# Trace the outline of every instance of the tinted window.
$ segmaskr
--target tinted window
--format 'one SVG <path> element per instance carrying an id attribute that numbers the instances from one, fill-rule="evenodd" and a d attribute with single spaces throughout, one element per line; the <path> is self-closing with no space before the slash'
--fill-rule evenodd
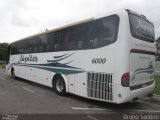
<path id="1" fill-rule="evenodd" d="M 38 40 L 40 44 L 39 46 L 40 50 L 39 52 L 46 52 L 47 50 L 47 34 L 42 35 L 38 36 Z"/>
<path id="2" fill-rule="evenodd" d="M 28 38 L 24 40 L 13 43 L 11 47 L 12 51 L 12 54 L 25 54 L 32 53 L 51 52 L 58 51 L 75 50 L 92 49 L 102 47 L 113 43 L 117 39 L 119 22 L 119 18 L 117 15 L 113 15 L 111 16 L 102 18 L 73 26 L 67 28 L 52 32 L 36 36 Z"/>
<path id="3" fill-rule="evenodd" d="M 89 27 L 87 23 L 86 23 L 84 24 L 83 24 L 71 27 L 70 29 L 69 27 L 68 34 L 68 50 L 85 49 L 87 48 L 87 42 L 88 28 L 89 30 L 88 26 Z"/>
<path id="4" fill-rule="evenodd" d="M 61 31 L 56 31 L 51 33 L 50 33 L 46 36 L 48 36 L 47 43 L 47 52 L 60 51 L 61 49 L 60 43 L 61 39 Z"/>
<path id="5" fill-rule="evenodd" d="M 143 18 L 139 16 L 131 14 L 129 14 L 130 21 L 130 25 L 131 31 L 132 36 L 138 39 L 140 39 L 144 41 L 151 42 L 153 43 L 154 41 L 154 28 L 153 24 L 150 23 L 150 22 Z"/>
<path id="6" fill-rule="evenodd" d="M 115 15 L 114 15 L 112 16 L 111 16 L 99 19 L 92 22 L 91 27 L 89 33 L 89 42 L 90 48 L 96 48 L 105 46 L 110 44 L 114 42 L 117 38 L 118 33 L 119 21 L 119 17 Z"/>

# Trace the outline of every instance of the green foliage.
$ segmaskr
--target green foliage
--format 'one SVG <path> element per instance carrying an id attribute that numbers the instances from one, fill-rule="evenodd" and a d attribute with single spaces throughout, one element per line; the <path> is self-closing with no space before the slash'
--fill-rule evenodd
<path id="1" fill-rule="evenodd" d="M 0 60 L 4 61 L 5 59 L 6 61 L 7 52 L 7 48 L 9 44 L 7 43 L 0 43 Z"/>
<path id="2" fill-rule="evenodd" d="M 156 75 L 158 76 L 155 76 L 155 85 L 154 94 L 156 94 L 160 95 L 160 76 Z"/>
<path id="3" fill-rule="evenodd" d="M 6 64 L 0 64 L 0 68 L 1 68 L 5 69 Z"/>

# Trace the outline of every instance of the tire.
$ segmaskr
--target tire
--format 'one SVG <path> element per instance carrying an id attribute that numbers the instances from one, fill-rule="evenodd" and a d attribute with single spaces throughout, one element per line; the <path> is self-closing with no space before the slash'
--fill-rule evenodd
<path id="1" fill-rule="evenodd" d="M 65 83 L 62 77 L 58 76 L 59 77 L 56 77 L 54 86 L 55 92 L 59 95 L 64 96 L 66 93 L 66 88 Z"/>
<path id="2" fill-rule="evenodd" d="M 16 78 L 15 71 L 13 68 L 11 71 L 11 76 L 14 80 Z"/>

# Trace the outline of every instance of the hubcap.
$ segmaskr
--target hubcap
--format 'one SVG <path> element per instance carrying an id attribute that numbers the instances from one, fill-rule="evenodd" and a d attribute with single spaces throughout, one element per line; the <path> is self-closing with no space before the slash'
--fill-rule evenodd
<path id="1" fill-rule="evenodd" d="M 56 88 L 58 92 L 62 92 L 64 88 L 63 85 L 63 83 L 59 78 L 56 83 Z"/>

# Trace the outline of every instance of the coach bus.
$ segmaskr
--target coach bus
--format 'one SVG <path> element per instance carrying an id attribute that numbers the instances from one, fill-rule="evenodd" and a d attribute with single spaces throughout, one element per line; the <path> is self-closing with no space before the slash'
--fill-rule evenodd
<path id="1" fill-rule="evenodd" d="M 109 102 L 118 104 L 123 103 L 141 98 L 151 93 L 152 93 L 155 84 L 154 79 L 155 55 L 155 46 L 154 42 L 155 40 L 154 25 L 143 15 L 134 12 L 130 10 L 120 10 L 109 13 L 104 16 L 98 16 L 72 24 L 51 30 L 22 39 L 14 42 L 9 45 L 8 50 L 9 57 L 7 67 L 6 65 L 6 70 L 13 78 L 18 77 L 41 84 L 46 86 L 53 87 L 57 94 L 61 95 L 65 95 L 66 93 L 70 93 L 87 98 L 96 100 Z"/>

